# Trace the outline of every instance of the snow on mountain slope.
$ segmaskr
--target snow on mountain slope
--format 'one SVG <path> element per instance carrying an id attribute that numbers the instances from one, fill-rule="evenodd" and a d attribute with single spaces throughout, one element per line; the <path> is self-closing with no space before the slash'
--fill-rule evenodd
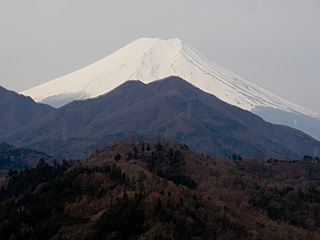
<path id="1" fill-rule="evenodd" d="M 31 96 L 35 101 L 47 103 L 58 106 L 76 99 L 83 99 L 95 97 L 106 93 L 128 80 L 139 80 L 145 83 L 164 78 L 172 75 L 180 77 L 206 92 L 213 94 L 222 100 L 246 110 L 250 110 L 260 107 L 272 108 L 287 112 L 303 114 L 312 117 L 319 117 L 319 114 L 308 109 L 292 103 L 252 83 L 224 68 L 220 67 L 190 46 L 177 38 L 141 38 L 129 44 L 103 59 L 81 69 L 43 84 L 22 92 L 25 95 Z"/>

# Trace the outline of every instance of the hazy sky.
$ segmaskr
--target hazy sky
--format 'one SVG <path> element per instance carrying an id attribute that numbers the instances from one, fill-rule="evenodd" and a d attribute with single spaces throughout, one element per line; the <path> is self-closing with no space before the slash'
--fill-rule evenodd
<path id="1" fill-rule="evenodd" d="M 178 37 L 205 55 L 219 65 L 227 68 L 237 74 L 289 100 L 314 110 L 320 113 L 320 0 L 169 0 L 156 1 L 148 0 L 103 0 L 17 0 L 13 1 L 0 1 L 0 85 L 8 89 L 19 91 L 24 90 L 78 69 L 106 56 L 140 37 Z"/>

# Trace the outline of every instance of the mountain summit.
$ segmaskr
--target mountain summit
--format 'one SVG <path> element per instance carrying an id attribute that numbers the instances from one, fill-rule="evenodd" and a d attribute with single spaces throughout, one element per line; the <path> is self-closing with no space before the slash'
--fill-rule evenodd
<path id="1" fill-rule="evenodd" d="M 271 122 L 285 124 L 297 128 L 306 132 L 315 137 L 319 134 L 312 128 L 315 125 L 319 126 L 320 120 L 319 114 L 313 111 L 290 102 L 252 83 L 224 68 L 220 67 L 186 43 L 177 38 L 140 38 L 101 60 L 81 69 L 25 91 L 24 90 L 23 94 L 30 96 L 36 101 L 46 103 L 58 107 L 76 99 L 84 99 L 96 97 L 111 91 L 116 87 L 129 80 L 138 80 L 147 83 L 170 76 L 179 76 L 204 91 L 214 95 L 224 101 L 228 103 L 253 112 L 261 116 L 266 120 Z"/>

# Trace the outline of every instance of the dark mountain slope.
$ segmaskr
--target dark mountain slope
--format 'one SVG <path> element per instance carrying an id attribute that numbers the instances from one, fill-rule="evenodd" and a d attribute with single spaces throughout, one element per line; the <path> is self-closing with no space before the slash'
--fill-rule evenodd
<path id="1" fill-rule="evenodd" d="M 21 127 L 26 125 L 32 121 L 41 117 L 54 110 L 51 106 L 34 102 L 30 97 L 27 97 L 5 89 L 0 86 L 0 136 L 9 133 L 14 130 Z"/>
<path id="2" fill-rule="evenodd" d="M 64 157 L 81 157 L 88 154 L 93 147 L 106 141 L 112 141 L 125 136 L 142 134 L 147 135 L 160 135 L 186 143 L 194 150 L 208 154 L 220 155 L 234 153 L 246 156 L 257 155 L 266 155 L 274 157 L 299 157 L 316 154 L 318 149 L 320 150 L 320 143 L 302 132 L 286 127 L 268 123 L 251 113 L 223 102 L 214 96 L 206 93 L 177 77 L 170 77 L 146 85 L 137 81 L 129 81 L 107 94 L 94 99 L 83 101 L 76 101 L 54 111 L 24 128 L 14 132 L 4 137 L 7 142 L 29 147 L 43 151 L 55 156 Z"/>
<path id="3" fill-rule="evenodd" d="M 19 170 L 25 167 L 28 167 L 35 166 L 41 158 L 42 158 L 47 161 L 54 160 L 49 156 L 43 153 L 33 150 L 30 149 L 16 148 L 8 144 L 4 143 L 0 143 L 0 177 L 5 175 L 10 169 L 15 170 Z"/>

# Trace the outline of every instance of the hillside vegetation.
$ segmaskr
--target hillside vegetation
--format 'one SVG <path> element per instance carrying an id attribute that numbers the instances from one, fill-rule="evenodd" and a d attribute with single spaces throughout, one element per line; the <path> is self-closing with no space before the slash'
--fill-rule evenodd
<path id="1" fill-rule="evenodd" d="M 0 239 L 153 239 L 158 240 L 177 239 L 320 239 L 320 221 L 319 217 L 320 207 L 320 164 L 319 159 L 307 158 L 300 161 L 256 158 L 244 159 L 237 155 L 221 157 L 212 157 L 190 151 L 187 145 L 159 138 L 127 138 L 114 145 L 97 149 L 87 160 L 65 161 L 51 165 L 42 160 L 33 168 L 26 168 L 20 172 L 11 171 L 0 191 Z"/>
<path id="2" fill-rule="evenodd" d="M 44 153 L 30 149 L 20 148 L 16 148 L 13 146 L 6 143 L 0 142 L 0 177 L 5 176 L 9 171 L 10 170 L 20 170 L 24 168 L 25 167 L 31 167 L 37 165 L 38 161 L 42 158 L 48 161 L 53 161 L 52 157 Z"/>

